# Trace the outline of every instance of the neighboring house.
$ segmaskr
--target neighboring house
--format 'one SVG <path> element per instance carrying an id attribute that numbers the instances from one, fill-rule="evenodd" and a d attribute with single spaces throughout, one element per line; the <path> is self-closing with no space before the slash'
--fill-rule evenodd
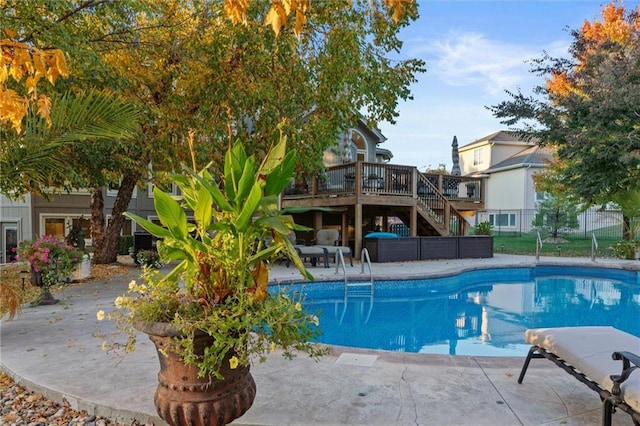
<path id="1" fill-rule="evenodd" d="M 463 175 L 481 177 L 485 178 L 485 212 L 478 212 L 475 218 L 478 222 L 489 221 L 495 228 L 521 230 L 525 228 L 529 229 L 532 221 L 526 218 L 527 223 L 519 223 L 522 219 L 522 211 L 537 208 L 537 203 L 543 199 L 544 194 L 536 191 L 534 185 L 533 176 L 545 168 L 553 157 L 553 148 L 541 147 L 530 141 L 523 141 L 514 134 L 504 131 L 500 131 L 463 146 L 459 148 L 461 168 Z"/>
<path id="2" fill-rule="evenodd" d="M 89 190 L 78 190 L 70 193 L 52 194 L 49 199 L 36 195 L 28 194 L 24 200 L 12 201 L 0 195 L 0 224 L 2 231 L 0 263 L 7 263 L 14 260 L 13 248 L 17 246 L 20 241 L 34 239 L 44 235 L 63 237 L 67 235 L 72 226 L 80 226 L 83 231 L 86 246 L 91 246 L 91 215 L 90 204 L 91 198 Z M 135 189 L 128 209 L 152 220 L 157 219 L 153 205 L 153 196 L 150 190 L 141 190 Z M 106 221 L 110 220 L 110 213 L 118 191 L 105 188 L 104 195 Z M 132 235 L 135 230 L 130 219 L 126 219 L 121 235 Z"/>
<path id="3" fill-rule="evenodd" d="M 513 134 L 505 131 L 499 131 L 459 148 L 462 175 L 484 178 L 484 208 L 468 219 L 471 224 L 487 221 L 502 232 L 526 233 L 533 230 L 533 225 L 539 204 L 546 197 L 545 193 L 536 191 L 533 179 L 534 175 L 545 169 L 555 153 L 552 147 L 541 147 L 532 142 L 523 141 Z M 619 226 L 621 222 L 618 212 L 609 210 L 605 211 L 597 207 L 592 207 L 578 215 L 579 228 L 575 231 L 584 234 L 603 228 Z"/>
<path id="4" fill-rule="evenodd" d="M 0 195 L 0 226 L 2 234 L 0 241 L 0 263 L 7 263 L 15 260 L 15 254 L 13 251 L 17 246 L 19 241 L 32 238 L 33 234 L 31 208 L 31 195 L 27 195 L 24 200 L 18 201 L 14 201 L 7 198 L 3 195 Z"/>

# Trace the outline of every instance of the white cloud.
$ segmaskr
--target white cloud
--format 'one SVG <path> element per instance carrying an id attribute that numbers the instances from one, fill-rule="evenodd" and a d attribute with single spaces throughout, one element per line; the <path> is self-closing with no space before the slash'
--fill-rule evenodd
<path id="1" fill-rule="evenodd" d="M 534 76 L 529 72 L 530 66 L 526 61 L 540 56 L 545 48 L 552 56 L 567 49 L 566 43 L 555 42 L 545 47 L 533 47 L 489 39 L 482 34 L 474 32 L 449 32 L 445 37 L 422 44 L 414 44 L 410 55 L 421 55 L 427 63 L 428 74 L 436 78 L 447 85 L 455 87 L 471 87 L 480 88 L 485 92 L 491 95 L 502 93 L 506 88 L 512 90 L 519 86 L 526 85 Z"/>

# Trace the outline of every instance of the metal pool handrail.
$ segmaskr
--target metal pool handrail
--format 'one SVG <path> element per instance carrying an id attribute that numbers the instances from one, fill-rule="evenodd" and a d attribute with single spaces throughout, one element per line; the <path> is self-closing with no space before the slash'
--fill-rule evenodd
<path id="1" fill-rule="evenodd" d="M 543 243 L 539 232 L 537 232 L 536 249 L 536 260 L 539 260 L 542 247 Z"/>
<path id="2" fill-rule="evenodd" d="M 595 235 L 595 233 L 592 233 L 591 256 L 591 260 L 595 263 L 596 259 L 598 248 L 598 244 L 597 239 Z"/>
<path id="3" fill-rule="evenodd" d="M 364 274 L 365 261 L 368 266 L 370 278 L 371 285 L 373 286 L 373 282 L 372 269 L 370 258 L 368 251 L 366 247 L 362 249 L 361 254 L 361 274 Z"/>
<path id="4" fill-rule="evenodd" d="M 336 261 L 336 269 L 335 274 L 338 274 L 339 268 L 341 266 L 342 266 L 344 278 L 345 292 L 348 283 L 347 280 L 347 276 L 346 267 L 343 254 L 341 249 L 336 249 L 335 259 Z"/>

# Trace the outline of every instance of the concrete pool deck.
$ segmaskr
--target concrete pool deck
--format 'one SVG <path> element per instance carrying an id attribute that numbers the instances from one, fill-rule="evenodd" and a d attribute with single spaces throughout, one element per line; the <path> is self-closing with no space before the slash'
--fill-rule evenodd
<path id="1" fill-rule="evenodd" d="M 598 395 L 548 361 L 534 359 L 522 386 L 515 383 L 524 358 L 485 357 L 434 355 L 362 350 L 333 346 L 331 354 L 316 362 L 303 355 L 289 361 L 274 353 L 264 364 L 256 363 L 251 369 L 257 385 L 257 395 L 251 410 L 232 424 L 239 425 L 600 425 L 601 405 Z M 108 281 L 97 281 L 71 287 L 55 295 L 61 303 L 51 306 L 25 307 L 23 314 L 12 321 L 2 321 L 0 332 L 0 367 L 22 385 L 58 401 L 66 400 L 72 407 L 127 423 L 134 419 L 144 423 L 165 424 L 156 415 L 153 403 L 158 363 L 153 345 L 144 335 L 140 335 L 136 351 L 123 358 L 116 358 L 101 349 L 103 340 L 114 333 L 113 323 L 95 320 L 98 309 L 110 310 L 115 297 L 125 292 L 129 281 L 139 275 L 139 269 L 132 268 Z M 372 264 L 375 279 L 406 278 L 445 275 L 476 268 L 525 266 L 547 264 L 608 267 L 640 271 L 640 262 L 623 260 L 558 258 L 542 256 L 538 262 L 534 257 L 496 254 L 494 258 Z M 296 281 L 300 278 L 294 267 L 276 266 L 271 272 L 270 279 L 278 281 Z M 310 267 L 317 280 L 342 280 L 342 272 L 332 268 Z M 622 412 L 614 414 L 614 425 L 632 425 L 631 417 Z M 350 276 L 360 275 L 361 265 L 346 268 Z"/>

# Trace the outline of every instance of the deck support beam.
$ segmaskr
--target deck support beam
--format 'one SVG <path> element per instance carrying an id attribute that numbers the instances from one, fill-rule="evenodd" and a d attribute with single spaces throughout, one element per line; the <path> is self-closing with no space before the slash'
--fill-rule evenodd
<path id="1" fill-rule="evenodd" d="M 354 239 L 354 250 L 353 257 L 359 260 L 362 247 L 362 241 L 363 237 L 362 232 L 362 225 L 363 221 L 362 212 L 362 204 L 356 202 L 355 206 L 355 210 Z M 345 234 L 343 232 L 343 240 Z"/>

